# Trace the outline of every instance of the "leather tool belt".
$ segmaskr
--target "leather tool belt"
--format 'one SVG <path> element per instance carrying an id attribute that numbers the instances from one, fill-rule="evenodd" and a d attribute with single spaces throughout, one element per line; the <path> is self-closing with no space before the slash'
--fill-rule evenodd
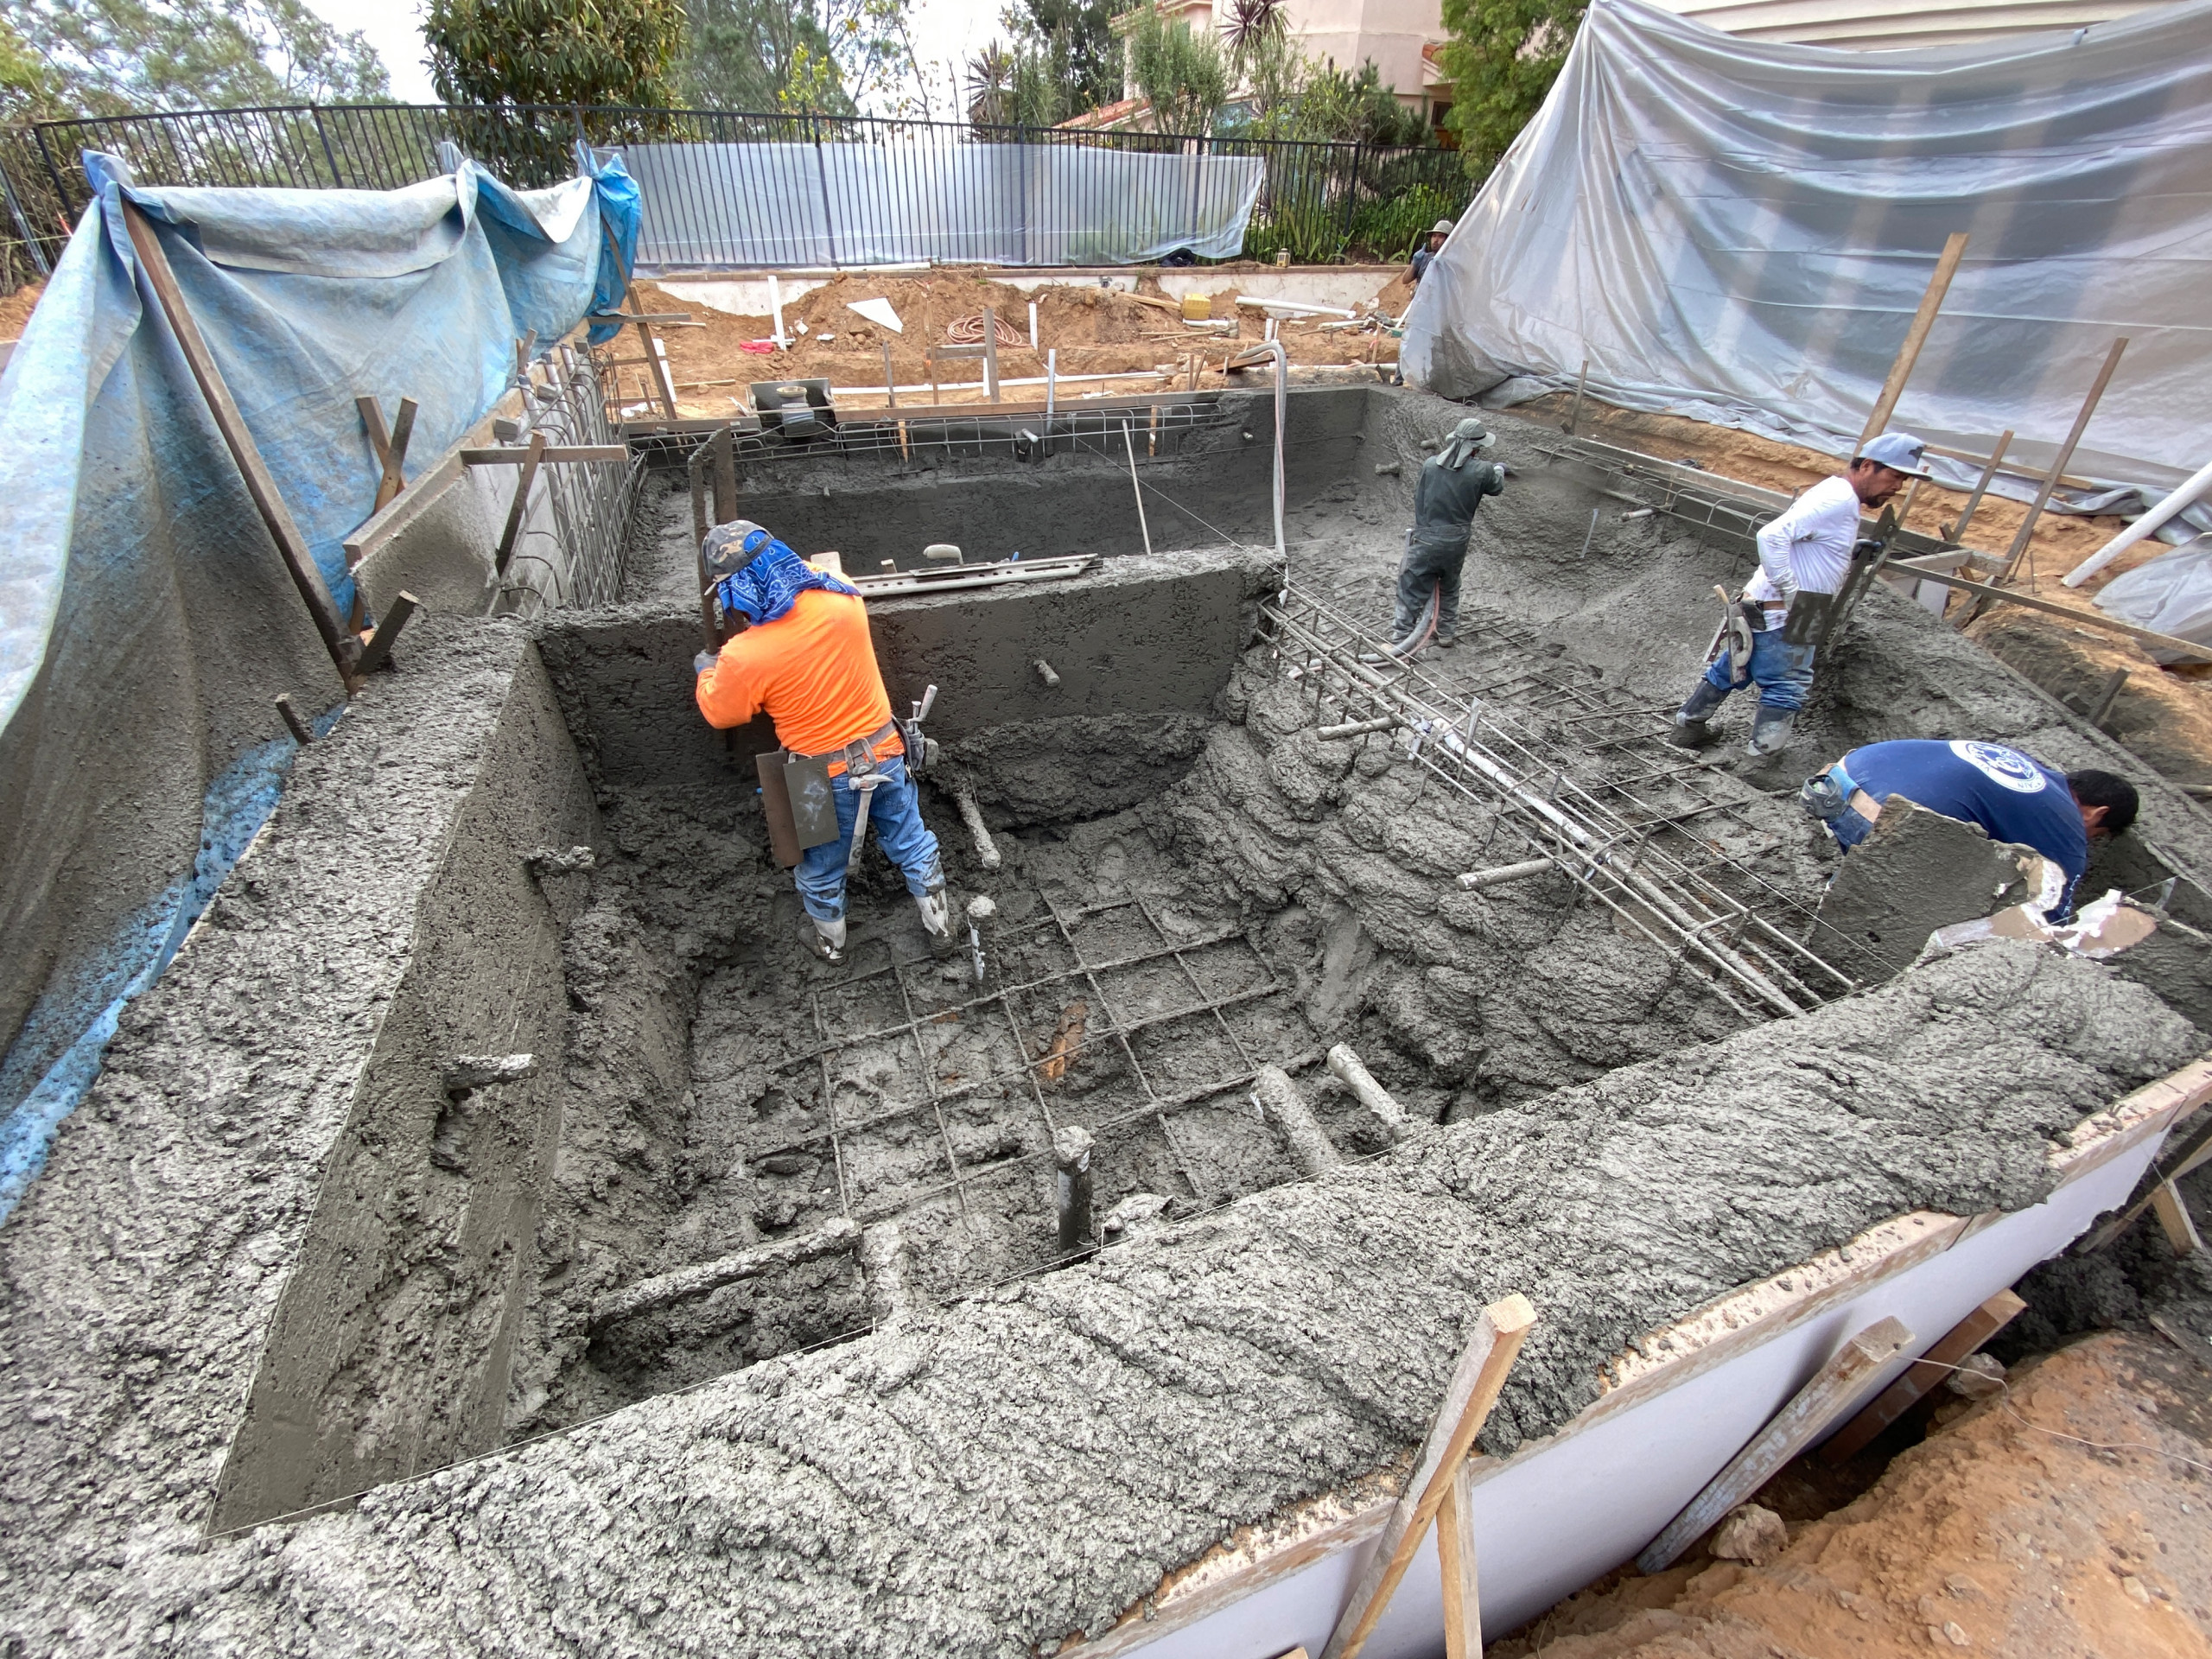
<path id="1" fill-rule="evenodd" d="M 881 747 L 899 734 L 899 723 L 894 720 L 887 723 L 867 737 L 855 740 L 838 749 L 815 755 L 791 755 L 791 761 L 819 765 L 823 767 L 842 761 L 851 776 L 864 775 L 877 770 L 880 760 L 886 758 L 877 753 Z"/>

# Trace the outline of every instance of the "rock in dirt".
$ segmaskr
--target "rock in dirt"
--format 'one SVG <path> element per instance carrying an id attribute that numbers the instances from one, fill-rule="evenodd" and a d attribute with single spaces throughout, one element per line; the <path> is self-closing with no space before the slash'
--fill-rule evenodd
<path id="1" fill-rule="evenodd" d="M 1726 1516 L 1715 1533 L 1710 1548 L 1714 1556 L 1762 1566 L 1777 1558 L 1789 1544 L 1787 1528 L 1778 1514 L 1752 1502 L 1737 1506 Z"/>

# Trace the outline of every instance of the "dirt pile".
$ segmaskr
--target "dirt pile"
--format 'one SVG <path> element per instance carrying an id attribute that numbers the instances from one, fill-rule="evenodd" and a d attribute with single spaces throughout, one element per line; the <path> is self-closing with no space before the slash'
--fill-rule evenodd
<path id="1" fill-rule="evenodd" d="M 1057 350 L 1058 375 L 1152 372 L 1186 378 L 1192 353 L 1206 355 L 1204 385 L 1228 385 L 1220 367 L 1237 342 L 1257 341 L 1264 336 L 1266 313 L 1244 308 L 1235 336 L 1188 327 L 1148 278 L 1141 298 L 1109 286 L 1043 283 L 1030 292 L 974 274 L 947 270 L 920 277 L 843 274 L 785 304 L 787 348 L 763 353 L 744 350 L 746 342 L 772 342 L 773 323 L 769 316 L 735 316 L 641 281 L 633 290 L 642 309 L 688 314 L 705 326 L 661 330 L 680 407 L 686 415 L 723 415 L 755 380 L 825 377 L 836 387 L 875 388 L 883 385 L 883 348 L 887 346 L 898 385 L 926 387 L 931 378 L 925 351 L 948 344 L 947 327 L 989 308 L 1021 343 L 1000 343 L 1001 379 L 1044 376 L 1046 348 Z M 1347 365 L 1395 360 L 1395 341 L 1352 331 L 1325 330 L 1319 317 L 1281 325 L 1294 363 Z M 982 381 L 981 363 L 955 359 L 938 365 L 938 386 L 948 401 L 957 401 Z M 848 308 L 872 297 L 888 300 L 905 327 L 896 333 Z M 644 396 L 637 368 L 620 370 L 625 398 Z M 1027 345 L 1028 306 L 1038 307 L 1038 347 Z M 1096 382 L 1087 389 L 1146 389 L 1143 382 Z M 610 355 L 626 358 L 638 354 L 634 331 Z M 847 399 L 858 404 L 880 401 L 863 391 Z M 906 392 L 903 400 L 926 402 L 926 393 Z M 1215 315 L 1226 315 L 1226 301 L 1216 301 Z"/>
<path id="2" fill-rule="evenodd" d="M 2212 1553 L 2206 1552 L 2207 1464 L 2212 1462 L 2212 1364 L 2154 1339 L 2112 1333 L 2016 1368 L 2005 1393 L 1971 1408 L 1897 1459 L 1872 1491 L 1836 1512 L 1798 1526 L 1781 1558 L 1758 1567 L 1703 1557 L 1651 1579 L 1631 1576 L 1572 1599 L 1489 1651 L 1502 1659 L 1872 1659 L 1959 1651 L 2013 1655 L 2201 1656 L 2212 1649 Z"/>

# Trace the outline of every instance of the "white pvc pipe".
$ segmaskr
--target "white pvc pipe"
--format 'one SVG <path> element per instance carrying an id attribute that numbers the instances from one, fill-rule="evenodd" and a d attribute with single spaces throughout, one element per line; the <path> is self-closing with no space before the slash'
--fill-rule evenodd
<path id="1" fill-rule="evenodd" d="M 2075 588 L 2108 565 L 2135 543 L 2146 537 L 2196 500 L 2212 483 L 2212 463 L 2209 463 L 2185 483 L 2142 516 L 2134 520 L 2121 533 L 2063 577 L 2063 585 Z"/>
<path id="2" fill-rule="evenodd" d="M 773 334 L 779 350 L 788 348 L 779 279 L 775 274 L 772 273 L 767 276 L 773 318 Z"/>

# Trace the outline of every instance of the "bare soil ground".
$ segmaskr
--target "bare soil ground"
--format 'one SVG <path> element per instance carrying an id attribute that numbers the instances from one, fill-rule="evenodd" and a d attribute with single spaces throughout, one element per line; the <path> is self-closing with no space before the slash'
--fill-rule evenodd
<path id="1" fill-rule="evenodd" d="M 44 282 L 35 282 L 0 297 L 0 341 L 19 339 L 43 291 Z"/>
<path id="2" fill-rule="evenodd" d="M 1020 343 L 1001 334 L 1000 374 L 1006 380 L 1045 375 L 1046 349 L 1057 350 L 1058 376 L 1143 373 L 1151 379 L 1085 382 L 1072 378 L 1067 392 L 1150 391 L 1164 383 L 1187 384 L 1193 356 L 1203 357 L 1199 385 L 1229 385 L 1222 365 L 1236 350 L 1264 336 L 1266 313 L 1243 308 L 1235 335 L 1187 326 L 1161 293 L 1154 274 L 1141 276 L 1138 297 L 1113 289 L 1048 283 L 1030 293 L 974 274 L 947 270 L 918 277 L 843 275 L 785 306 L 787 350 L 747 350 L 772 341 L 772 319 L 721 313 L 641 281 L 632 289 L 641 309 L 687 313 L 703 326 L 662 330 L 681 415 L 690 416 L 727 416 L 753 381 L 826 377 L 850 404 L 879 404 L 886 346 L 898 385 L 926 387 L 931 378 L 925 351 L 949 344 L 947 328 L 989 308 Z M 1384 333 L 1321 327 L 1329 319 L 1284 320 L 1279 329 L 1294 365 L 1395 364 L 1398 341 Z M 938 394 L 902 392 L 909 403 L 979 401 L 982 372 L 980 361 L 956 359 L 938 365 Z M 854 313 L 849 305 L 873 298 L 887 299 L 905 326 L 896 334 Z M 618 371 L 622 397 L 642 402 L 646 396 L 640 367 L 632 364 Z M 1381 296 L 1382 309 L 1401 316 L 1410 291 L 1402 275 Z M 632 359 L 639 354 L 633 331 L 608 355 Z M 1028 305 L 1038 306 L 1038 348 L 1028 345 Z M 1214 315 L 1230 315 L 1225 301 L 1216 301 Z"/>
<path id="3" fill-rule="evenodd" d="M 2162 667 L 2132 640 L 2094 627 L 1997 603 L 1967 629 L 1967 633 L 2024 676 L 2087 713 L 2114 670 L 2129 672 L 2103 728 L 2157 772 L 2179 783 L 2212 785 L 2212 664 Z M 1839 469 L 1837 459 L 1753 435 L 1675 416 L 1647 415 L 1586 402 L 1580 434 L 1667 459 L 1692 459 L 1719 474 L 1793 493 Z M 2112 580 L 2170 550 L 2166 543 L 2147 539 L 2078 590 L 2063 588 L 2059 578 L 2126 526 L 2119 516 L 2082 517 L 2046 512 L 2038 520 L 2016 588 L 2093 616 L 2092 596 Z M 2026 504 L 1986 496 L 1966 540 L 1975 549 L 2001 555 L 2009 549 L 2025 515 Z M 1919 490 L 1907 526 L 1932 534 L 1958 518 L 1965 494 L 1928 484 Z M 1514 412 L 1529 418 L 1562 420 L 1568 400 L 1555 396 L 1519 406 Z M 1953 616 L 1964 609 L 1962 599 L 1954 598 Z"/>
<path id="4" fill-rule="evenodd" d="M 2065 1659 L 2212 1655 L 2212 1351 L 2190 1354 L 2154 1336 L 2106 1332 L 2013 1368 L 2006 1392 L 1979 1405 L 1944 1407 L 1934 1433 L 1896 1459 L 1870 1491 L 1834 1511 L 1800 1519 L 1837 1477 L 1812 1459 L 1790 1466 L 1758 1497 L 1789 1523 L 1787 1550 L 1761 1567 L 1700 1555 L 1655 1577 L 1616 1573 L 1488 1650 L 1499 1659 L 1868 1659 L 1958 1651 Z"/>

